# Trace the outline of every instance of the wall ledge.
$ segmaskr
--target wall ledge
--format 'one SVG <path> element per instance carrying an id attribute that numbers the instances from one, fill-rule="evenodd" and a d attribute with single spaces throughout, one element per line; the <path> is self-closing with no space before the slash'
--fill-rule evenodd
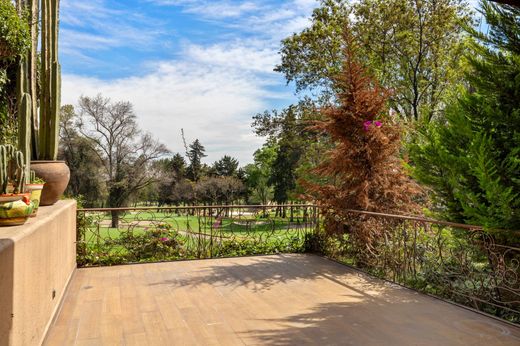
<path id="1" fill-rule="evenodd" d="M 76 202 L 72 200 L 62 200 L 52 206 L 40 207 L 38 214 L 35 218 L 31 218 L 23 225 L 0 228 L 0 346 L 23 345 L 34 345 L 41 344 L 63 296 L 68 283 L 76 267 Z"/>

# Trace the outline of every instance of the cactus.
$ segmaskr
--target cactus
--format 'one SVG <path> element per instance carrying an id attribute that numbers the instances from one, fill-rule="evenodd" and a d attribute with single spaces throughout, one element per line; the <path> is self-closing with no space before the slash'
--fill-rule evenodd
<path id="1" fill-rule="evenodd" d="M 15 149 L 15 147 L 11 145 L 0 145 L 0 194 L 8 194 L 8 185 L 11 181 L 13 185 L 13 194 L 22 193 L 25 191 L 26 175 L 26 167 L 24 155 L 21 151 Z"/>
<path id="2" fill-rule="evenodd" d="M 32 112 L 33 110 L 31 97 L 29 93 L 30 91 L 30 79 L 28 78 L 29 72 L 29 65 L 26 57 L 21 59 L 19 65 L 17 82 L 18 86 L 17 88 L 18 110 L 18 149 L 24 154 L 26 171 L 24 175 L 28 178 L 28 171 L 30 167 L 31 141 L 31 130 Z"/>
<path id="3" fill-rule="evenodd" d="M 13 193 L 17 194 L 19 193 L 23 193 L 25 190 L 25 183 L 26 179 L 25 170 L 26 166 L 24 156 L 22 152 L 18 150 L 15 154 L 14 161 L 16 165 L 16 173 L 13 180 L 14 189 Z"/>
<path id="4" fill-rule="evenodd" d="M 26 171 L 24 176 L 28 179 L 30 166 L 31 151 L 36 152 L 34 139 L 37 135 L 35 128 L 35 118 L 37 115 L 37 67 L 37 52 L 38 38 L 39 0 L 16 0 L 16 7 L 21 15 L 28 19 L 31 35 L 31 46 L 20 59 L 17 74 L 17 102 L 18 134 L 18 146 L 20 151 L 24 154 Z"/>
<path id="5" fill-rule="evenodd" d="M 42 26 L 41 43 L 41 72 L 42 86 L 40 102 L 40 155 L 43 159 L 50 160 L 56 160 L 58 151 L 59 125 L 59 120 L 61 89 L 61 71 L 58 59 L 58 42 L 59 0 L 42 0 L 41 5 Z"/>
<path id="6" fill-rule="evenodd" d="M 6 147 L 2 145 L 1 147 L 0 145 L 0 194 L 7 194 L 8 178 L 8 168 L 7 151 Z"/>

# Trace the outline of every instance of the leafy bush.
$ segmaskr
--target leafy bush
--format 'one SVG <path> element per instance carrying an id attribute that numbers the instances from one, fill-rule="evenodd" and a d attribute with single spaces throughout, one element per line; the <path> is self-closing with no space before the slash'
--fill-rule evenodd
<path id="1" fill-rule="evenodd" d="M 21 54 L 28 50 L 31 44 L 30 37 L 30 30 L 28 22 L 25 18 L 19 16 L 14 6 L 10 0 L 0 0 L 0 59 L 6 55 L 10 58 Z"/>

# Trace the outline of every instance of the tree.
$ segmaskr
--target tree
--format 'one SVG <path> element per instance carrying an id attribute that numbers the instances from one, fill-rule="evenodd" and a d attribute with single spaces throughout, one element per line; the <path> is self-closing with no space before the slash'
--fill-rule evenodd
<path id="1" fill-rule="evenodd" d="M 239 199 L 245 191 L 245 187 L 241 181 L 234 177 L 226 176 L 218 177 L 203 177 L 195 186 L 196 201 L 209 204 L 230 204 Z"/>
<path id="2" fill-rule="evenodd" d="M 273 198 L 277 203 L 282 204 L 286 203 L 291 197 L 296 187 L 297 177 L 296 172 L 301 162 L 302 155 L 311 144 L 316 132 L 309 130 L 309 123 L 316 118 L 316 109 L 313 102 L 308 99 L 304 99 L 296 105 L 292 105 L 280 112 L 274 111 L 256 115 L 253 124 L 257 135 L 266 136 L 268 145 L 276 148 L 276 154 L 270 163 L 268 185 L 273 187 Z M 277 210 L 284 213 L 286 211 L 282 208 Z"/>
<path id="3" fill-rule="evenodd" d="M 196 182 L 201 178 L 202 174 L 202 161 L 201 163 L 202 158 L 206 157 L 205 153 L 205 149 L 197 138 L 193 143 L 189 145 L 189 149 L 187 153 L 189 164 L 187 171 L 188 178 L 193 181 Z"/>
<path id="4" fill-rule="evenodd" d="M 399 152 L 401 147 L 400 138 L 401 129 L 388 114 L 386 104 L 389 92 L 379 86 L 367 72 L 355 54 L 355 45 L 349 43 L 344 50 L 345 57 L 342 71 L 334 80 L 334 88 L 340 91 L 336 96 L 340 105 L 327 107 L 321 110 L 323 120 L 317 121 L 313 127 L 328 134 L 334 147 L 326 153 L 325 160 L 313 171 L 320 180 L 307 183 L 311 199 L 316 199 L 324 208 L 334 229 L 344 230 L 343 225 L 347 223 L 352 243 L 362 248 L 371 245 L 373 241 L 383 236 L 388 225 L 373 219 L 368 225 L 363 222 L 363 216 L 351 216 L 347 210 L 352 209 L 391 213 L 412 211 L 417 208 L 412 198 L 418 193 L 418 189 L 404 171 Z M 346 42 L 352 42 L 347 33 L 345 38 Z"/>
<path id="5" fill-rule="evenodd" d="M 99 94 L 95 98 L 83 97 L 79 98 L 79 106 L 80 112 L 77 119 L 77 125 L 80 133 L 87 139 L 93 150 L 99 157 L 106 176 L 108 193 L 107 206 L 113 208 L 124 206 L 131 196 L 155 181 L 156 177 L 149 175 L 148 169 L 152 161 L 168 153 L 167 148 L 155 140 L 148 134 L 142 134 L 138 127 L 131 102 L 113 102 Z M 118 227 L 118 212 L 112 212 L 112 227 Z"/>
<path id="6" fill-rule="evenodd" d="M 469 87 L 460 89 L 447 108 L 446 121 L 434 123 L 422 130 L 418 139 L 410 148 L 410 156 L 414 165 L 414 175 L 421 182 L 431 187 L 436 209 L 442 217 L 452 221 L 463 222 L 501 229 L 520 229 L 520 180 L 517 175 L 520 170 L 520 61 L 520 8 L 483 2 L 480 9 L 489 25 L 489 35 L 470 30 L 473 39 L 468 53 L 465 58 L 468 68 L 465 72 Z"/>
<path id="7" fill-rule="evenodd" d="M 458 73 L 463 40 L 461 23 L 469 23 L 469 10 L 464 0 L 364 0 L 351 4 L 345 0 L 323 0 L 320 7 L 313 12 L 311 26 L 285 39 L 282 44 L 281 55 L 282 63 L 275 69 L 284 74 L 288 82 L 295 82 L 299 92 L 313 91 L 319 96 L 329 96 L 335 94 L 333 79 L 342 66 L 342 51 L 347 43 L 343 39 L 343 32 L 348 26 L 362 62 L 381 83 L 385 87 L 394 91 L 389 97 L 390 107 L 405 120 L 417 120 L 421 118 L 428 121 L 440 112 L 443 108 L 445 97 L 450 85 L 456 84 L 460 77 Z M 349 25 L 349 17 L 356 18 Z"/>
<path id="8" fill-rule="evenodd" d="M 222 158 L 214 163 L 213 168 L 217 176 L 235 176 L 237 173 L 239 162 L 238 160 L 227 155 L 224 155 Z"/>
<path id="9" fill-rule="evenodd" d="M 88 139 L 79 135 L 74 125 L 74 121 L 76 116 L 73 105 L 65 105 L 61 107 L 60 120 L 60 144 L 59 157 L 66 162 L 70 169 L 70 180 L 66 192 L 67 195 L 81 197 L 84 207 L 94 207 L 102 205 L 103 202 L 107 195 L 106 187 L 103 179 L 102 162 L 98 153 L 93 151 L 93 143 L 89 143 Z"/>
<path id="10" fill-rule="evenodd" d="M 257 204 L 267 205 L 273 197 L 273 190 L 269 183 L 269 179 L 271 171 L 271 168 L 276 158 L 277 150 L 277 146 L 265 144 L 263 147 L 255 151 L 254 156 L 254 163 L 246 166 L 245 169 L 246 176 L 245 181 L 251 198 L 250 203 Z"/>

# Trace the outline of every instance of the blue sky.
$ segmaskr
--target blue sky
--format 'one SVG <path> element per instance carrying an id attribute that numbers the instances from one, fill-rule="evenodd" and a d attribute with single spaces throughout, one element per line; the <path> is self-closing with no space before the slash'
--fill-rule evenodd
<path id="1" fill-rule="evenodd" d="M 279 61 L 280 41 L 294 32 L 299 32 L 308 25 L 311 12 L 318 4 L 317 0 L 94 0 L 61 0 L 60 55 L 63 74 L 62 103 L 76 104 L 80 95 L 93 96 L 101 93 L 115 101 L 132 101 L 142 129 L 151 133 L 173 151 L 184 152 L 180 134 L 183 127 L 189 142 L 197 138 L 205 145 L 208 156 L 205 161 L 210 163 L 227 154 L 237 157 L 242 165 L 251 162 L 253 152 L 263 143 L 263 139 L 255 136 L 250 126 L 252 116 L 267 109 L 281 108 L 296 101 L 292 85 L 287 86 L 282 76 L 272 70 Z M 479 0 L 470 0 L 473 7 Z"/>
<path id="2" fill-rule="evenodd" d="M 123 100 L 133 102 L 142 129 L 150 132 L 174 151 L 183 151 L 180 132 L 183 127 L 189 142 L 198 137 L 207 148 L 208 164 L 227 153 L 237 157 L 243 165 L 251 161 L 253 152 L 264 140 L 253 135 L 250 125 L 252 116 L 267 109 L 280 108 L 295 101 L 292 86 L 286 86 L 283 77 L 272 70 L 279 61 L 280 40 L 308 25 L 311 12 L 318 3 L 314 0 L 137 0 L 123 1 L 93 0 L 87 1 L 61 0 L 60 54 L 63 76 L 63 103 L 76 104 L 80 95 L 93 96 L 99 93 L 116 101 Z"/>

